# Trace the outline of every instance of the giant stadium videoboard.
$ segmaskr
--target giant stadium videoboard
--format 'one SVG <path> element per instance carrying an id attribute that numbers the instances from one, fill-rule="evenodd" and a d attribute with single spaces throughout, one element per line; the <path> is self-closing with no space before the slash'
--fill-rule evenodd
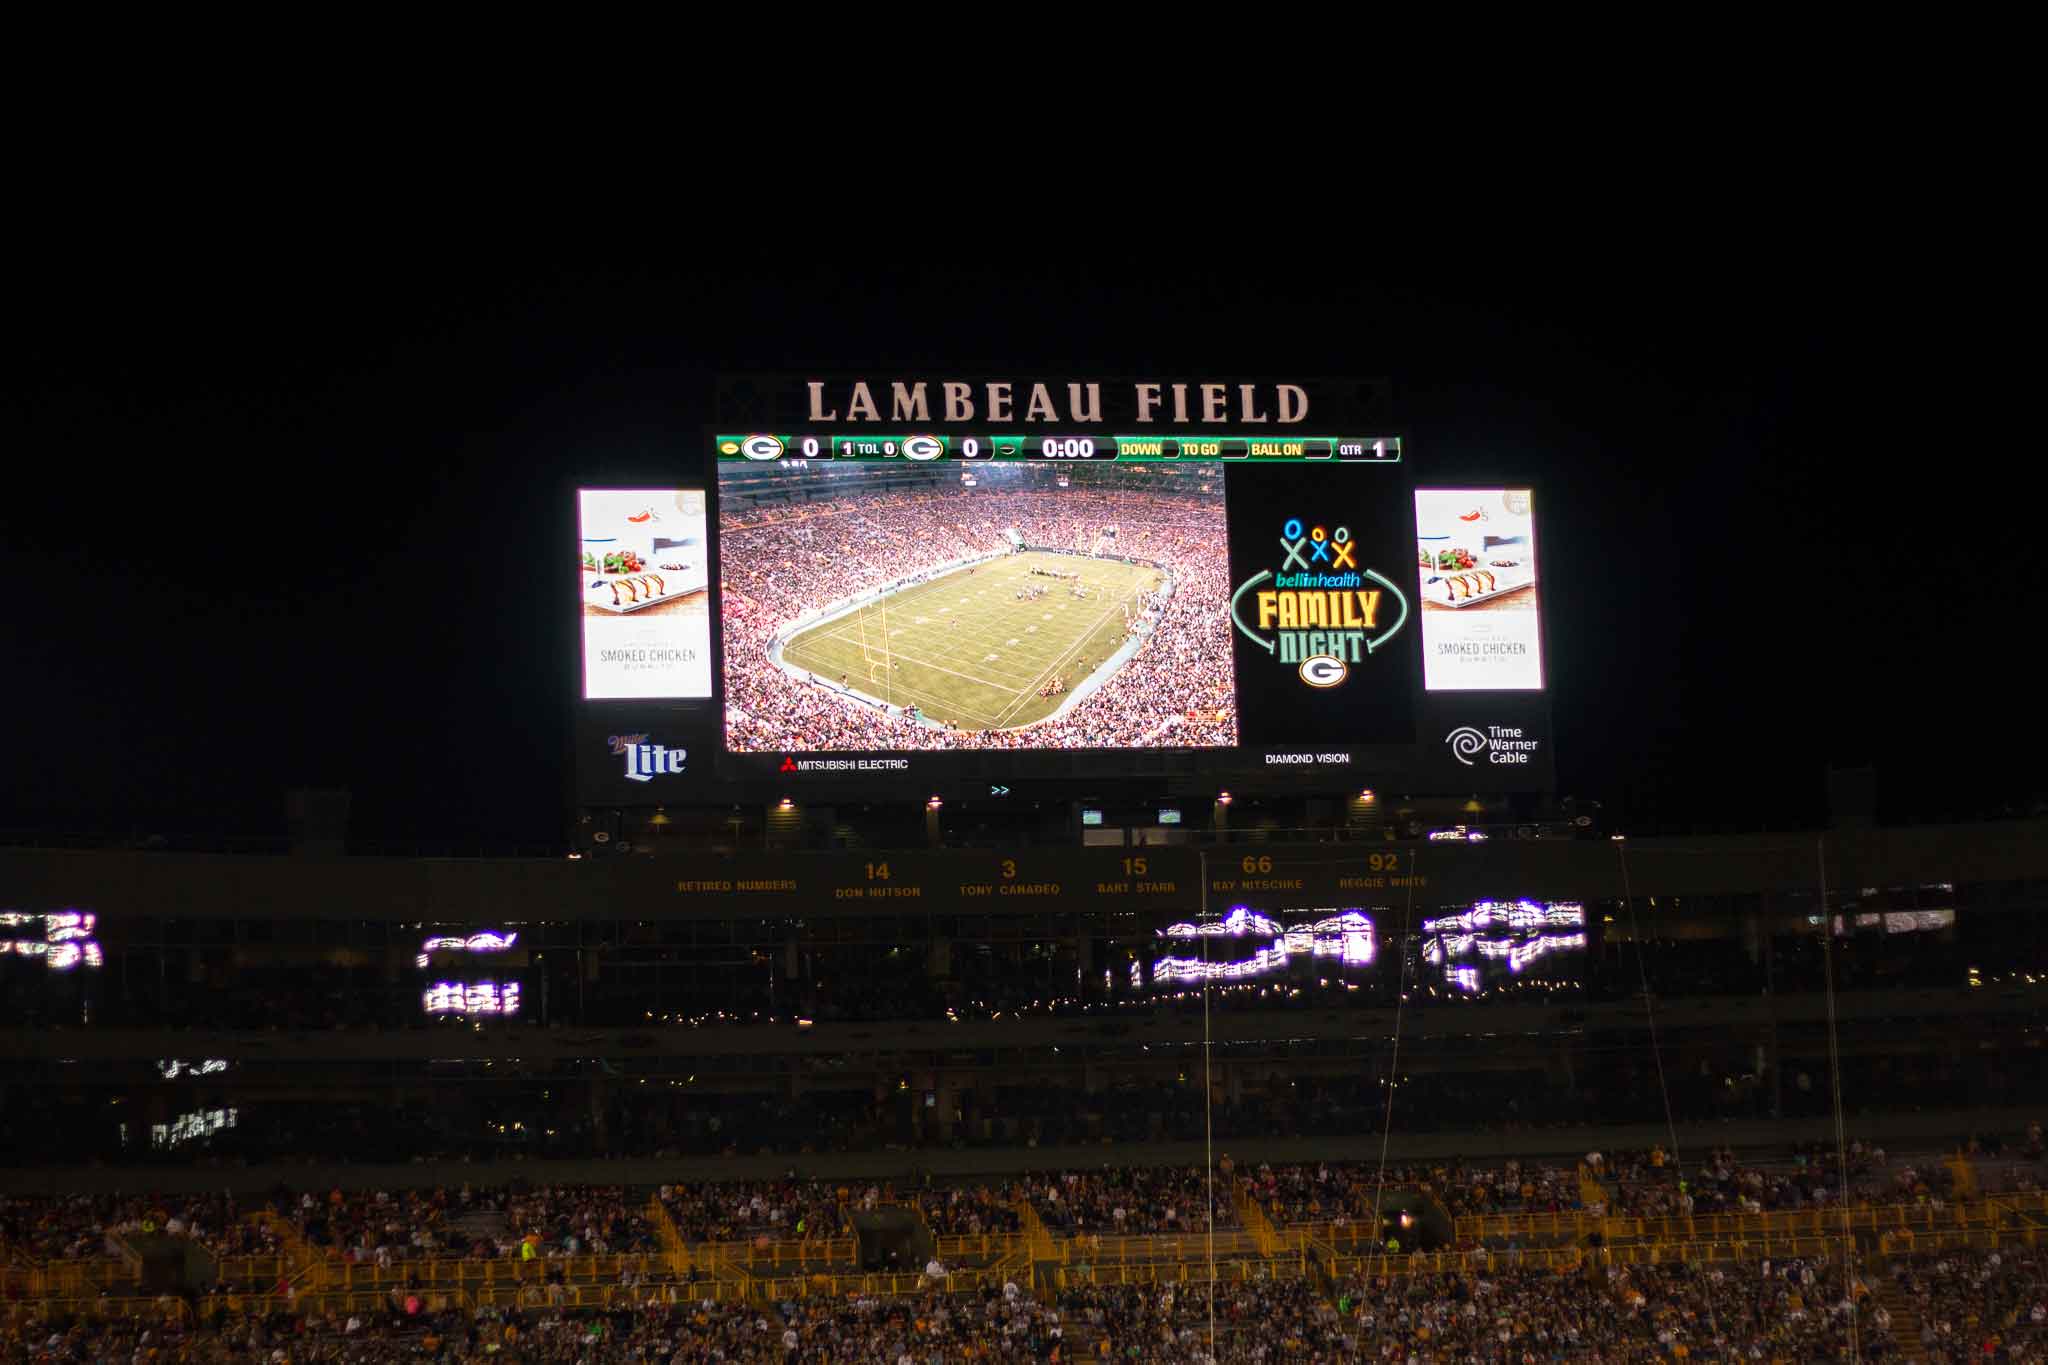
<path id="1" fill-rule="evenodd" d="M 708 545 L 716 662 L 703 676 L 592 650 L 591 629 L 632 617 L 635 593 L 653 610 L 695 594 L 695 579 L 666 577 L 659 548 L 595 572 L 586 546 L 586 706 L 577 737 L 581 795 L 592 801 L 680 800 L 711 779 L 740 791 L 968 791 L 1030 781 L 1134 779 L 1340 788 L 1394 782 L 1474 790 L 1540 790 L 1550 778 L 1531 490 L 1419 488 L 1400 434 L 1318 409 L 1330 386 L 1310 383 L 854 381 L 803 380 L 796 418 L 769 429 L 706 432 L 712 510 L 672 563 L 693 566 Z M 584 492 L 586 521 L 594 500 L 644 539 L 635 494 Z"/>

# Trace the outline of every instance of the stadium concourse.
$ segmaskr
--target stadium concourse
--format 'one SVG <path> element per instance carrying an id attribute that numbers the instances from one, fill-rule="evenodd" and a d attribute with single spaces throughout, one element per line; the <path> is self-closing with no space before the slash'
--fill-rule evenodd
<path id="1" fill-rule="evenodd" d="M 1078 484 L 1069 489 L 1006 492 L 998 506 L 966 492 L 892 493 L 789 507 L 727 505 L 720 515 L 728 742 L 735 750 L 876 750 L 1032 747 L 1228 746 L 1238 739 L 1227 607 L 1229 593 L 1226 536 L 1220 499 L 1097 489 Z M 1137 649 L 1098 689 L 1053 718 L 1027 727 L 943 728 L 844 694 L 835 675 L 809 684 L 775 663 L 769 652 L 778 637 L 810 614 L 877 589 L 917 580 L 961 561 L 1012 552 L 1011 528 L 1030 546 L 1123 557 L 1159 565 L 1172 580 L 1164 603 L 1152 600 Z M 895 654 L 897 685 L 914 687 L 921 655 Z M 882 657 L 884 641 L 876 639 L 858 652 L 862 659 Z M 847 685 L 865 689 L 860 667 L 849 667 Z M 1057 656 L 1040 673 L 1058 673 Z M 1086 670 L 1072 667 L 1071 687 Z"/>

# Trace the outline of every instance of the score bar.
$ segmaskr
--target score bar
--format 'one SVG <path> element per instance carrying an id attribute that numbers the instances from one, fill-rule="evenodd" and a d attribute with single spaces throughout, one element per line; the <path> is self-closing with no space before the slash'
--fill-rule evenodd
<path id="1" fill-rule="evenodd" d="M 830 460 L 980 461 L 999 460 L 1133 462 L 1208 460 L 1256 462 L 1343 462 L 1397 464 L 1403 456 L 1400 437 L 1237 435 L 1147 435 L 1073 436 L 1013 434 L 969 435 L 802 433 L 786 435 L 720 435 L 715 439 L 720 460 L 770 461 L 784 458 Z"/>

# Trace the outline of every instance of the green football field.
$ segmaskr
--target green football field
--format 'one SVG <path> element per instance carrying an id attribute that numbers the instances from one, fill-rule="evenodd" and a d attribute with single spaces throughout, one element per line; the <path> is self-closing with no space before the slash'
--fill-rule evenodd
<path id="1" fill-rule="evenodd" d="M 1125 607 L 1137 615 L 1144 595 L 1158 589 L 1164 576 L 1158 569 L 1103 560 L 1029 551 L 1004 557 L 890 594 L 855 613 L 799 633 L 783 647 L 783 660 L 828 682 L 840 682 L 899 706 L 916 705 L 922 715 L 966 729 L 1016 728 L 1038 721 L 1056 710 L 1091 672 L 1102 665 L 1125 634 Z M 1039 692 L 1054 678 L 1065 679 L 1066 692 L 1043 698 Z M 1044 588 L 1037 599 L 1019 600 L 1020 589 Z M 1079 575 L 1076 581 L 1047 577 L 1032 570 Z"/>

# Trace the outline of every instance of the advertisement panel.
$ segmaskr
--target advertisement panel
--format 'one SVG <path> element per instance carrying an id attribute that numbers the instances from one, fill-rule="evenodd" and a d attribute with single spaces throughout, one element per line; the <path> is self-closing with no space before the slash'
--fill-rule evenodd
<path id="1" fill-rule="evenodd" d="M 717 746 L 716 717 L 704 707 L 672 707 L 644 704 L 587 709 L 578 717 L 573 736 L 573 765 L 577 804 L 584 806 L 635 807 L 713 799 Z"/>
<path id="2" fill-rule="evenodd" d="M 1533 500 L 1528 488 L 1503 489 L 1418 489 L 1415 495 L 1416 558 L 1425 684 L 1428 691 L 1539 691 L 1544 687 Z"/>
<path id="3" fill-rule="evenodd" d="M 584 489 L 579 491 L 580 558 L 579 568 L 584 700 L 706 698 L 712 695 L 706 494 L 702 489 Z"/>
<path id="4" fill-rule="evenodd" d="M 1407 482 L 1388 468 L 1351 469 L 1295 463 L 1229 469 L 1231 505 L 1231 621 L 1245 745 L 1289 759 L 1350 750 L 1358 745 L 1413 745 L 1417 615 L 1412 584 L 1405 572 Z"/>
<path id="5" fill-rule="evenodd" d="M 1539 692 L 1459 693 L 1428 693 L 1421 707 L 1423 729 L 1418 746 L 1417 777 L 1426 791 L 1483 793 L 1543 790 L 1555 785 L 1551 722 L 1547 698 Z"/>

